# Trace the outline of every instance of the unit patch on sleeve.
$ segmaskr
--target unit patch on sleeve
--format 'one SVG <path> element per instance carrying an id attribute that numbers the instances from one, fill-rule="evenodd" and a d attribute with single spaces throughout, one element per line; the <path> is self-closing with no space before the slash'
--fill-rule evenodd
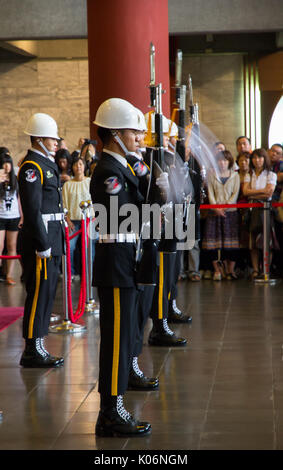
<path id="1" fill-rule="evenodd" d="M 104 183 L 106 186 L 106 192 L 109 194 L 116 194 L 121 190 L 122 186 L 118 179 L 118 177 L 114 176 L 107 178 L 104 182 Z"/>
<path id="2" fill-rule="evenodd" d="M 148 172 L 148 170 L 146 166 L 143 162 L 139 161 L 140 162 L 136 162 L 133 167 L 134 171 L 136 174 L 136 175 L 140 177 L 146 175 Z"/>
<path id="3" fill-rule="evenodd" d="M 25 171 L 26 178 L 25 176 L 26 181 L 32 183 L 36 181 L 37 180 L 37 176 L 35 170 L 33 169 L 29 169 Z"/>

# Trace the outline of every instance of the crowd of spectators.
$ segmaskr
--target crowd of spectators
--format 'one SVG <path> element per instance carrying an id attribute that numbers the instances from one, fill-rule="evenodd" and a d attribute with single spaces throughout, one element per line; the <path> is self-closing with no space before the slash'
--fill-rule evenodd
<path id="1" fill-rule="evenodd" d="M 263 232 L 263 210 L 258 208 L 224 208 L 206 209 L 200 211 L 200 236 L 192 250 L 183 253 L 182 270 L 180 274 L 180 280 L 188 279 L 192 281 L 211 279 L 215 281 L 228 280 L 236 280 L 240 278 L 253 279 L 261 275 L 263 268 L 262 262 Z M 283 203 L 283 146 L 279 143 L 275 143 L 268 149 L 252 149 L 250 139 L 244 135 L 236 139 L 236 154 L 234 158 L 223 142 L 216 142 L 212 150 L 219 170 L 217 174 L 213 172 L 208 173 L 204 186 L 204 204 L 228 204 L 255 202 L 270 200 Z M 68 211 L 67 221 L 70 234 L 79 231 L 82 215 L 79 210 L 79 201 L 90 199 L 89 188 L 90 178 L 99 156 L 96 150 L 96 141 L 80 138 L 76 149 L 71 152 L 63 139 L 59 140 L 55 160 L 59 168 L 63 189 L 63 205 Z M 0 147 L 0 255 L 15 256 L 17 252 L 17 244 L 18 232 L 23 222 L 16 175 L 20 162 L 15 165 L 7 147 Z M 271 274 L 279 277 L 283 277 L 283 207 L 271 208 L 271 219 L 270 242 L 271 251 L 270 264 Z M 4 261 L 0 257 L 0 281 L 4 281 L 9 285 L 15 285 L 13 275 L 15 262 L 11 258 Z M 75 236 L 71 242 L 71 266 L 73 280 L 80 274 L 79 258 L 76 254 L 79 237 Z"/>
<path id="2" fill-rule="evenodd" d="M 188 278 L 194 281 L 202 279 L 211 279 L 215 281 L 228 280 L 235 280 L 239 278 L 254 279 L 263 276 L 263 208 L 225 208 L 200 210 L 201 224 L 201 234 L 199 242 L 199 265 L 198 276 L 191 277 L 190 257 L 184 252 L 184 269 L 180 276 L 180 280 Z M 279 143 L 275 143 L 268 149 L 252 149 L 250 139 L 245 136 L 240 136 L 236 141 L 236 152 L 235 160 L 223 142 L 216 142 L 214 146 L 215 157 L 219 168 L 218 174 L 214 173 L 209 174 L 205 182 L 205 204 L 228 204 L 254 203 L 268 201 L 283 202 L 283 146 Z M 272 207 L 270 211 L 270 232 L 268 236 L 270 240 L 270 257 L 269 261 L 270 274 L 275 277 L 283 277 L 283 211 L 281 207 L 276 208 Z"/>

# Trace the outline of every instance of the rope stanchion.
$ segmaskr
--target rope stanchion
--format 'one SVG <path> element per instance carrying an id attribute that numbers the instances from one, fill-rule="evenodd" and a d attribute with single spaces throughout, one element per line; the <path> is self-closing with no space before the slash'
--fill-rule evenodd
<path id="1" fill-rule="evenodd" d="M 270 219 L 271 201 L 265 201 L 263 209 L 264 213 L 263 214 L 263 277 L 254 279 L 255 284 L 275 284 L 278 280 L 270 277 Z"/>
<path id="2" fill-rule="evenodd" d="M 88 207 L 87 205 L 86 224 L 86 241 L 85 245 L 86 247 L 86 251 L 85 255 L 88 264 L 86 272 L 87 272 L 86 295 L 86 304 L 85 309 L 88 313 L 97 314 L 99 313 L 99 305 L 96 301 L 94 297 L 92 284 L 93 266 L 92 257 L 93 259 L 93 222 L 91 218 L 90 210 L 92 206 L 92 201 L 87 201 Z"/>
<path id="3" fill-rule="evenodd" d="M 86 290 L 85 285 L 85 266 L 84 247 L 83 236 L 82 239 L 82 275 L 80 292 L 77 310 L 74 314 L 73 310 L 71 290 L 71 274 L 70 251 L 70 240 L 68 226 L 65 221 L 65 240 L 64 244 L 65 250 L 65 255 L 62 256 L 63 291 L 63 303 L 64 319 L 62 323 L 49 327 L 49 331 L 53 333 L 79 333 L 86 330 L 86 326 L 75 323 L 80 319 L 84 312 L 85 294 Z M 81 230 L 77 232 L 75 233 L 81 232 Z"/>
<path id="4" fill-rule="evenodd" d="M 270 277 L 270 225 L 271 227 L 270 218 L 270 212 L 272 207 L 282 207 L 283 203 L 278 203 L 270 201 L 262 201 L 264 202 L 252 203 L 224 204 L 204 204 L 200 205 L 200 209 L 232 208 L 251 208 L 258 207 L 263 209 L 263 272 L 263 276 L 259 278 L 254 279 L 254 282 L 258 284 L 268 284 L 273 285 L 279 280 Z"/>

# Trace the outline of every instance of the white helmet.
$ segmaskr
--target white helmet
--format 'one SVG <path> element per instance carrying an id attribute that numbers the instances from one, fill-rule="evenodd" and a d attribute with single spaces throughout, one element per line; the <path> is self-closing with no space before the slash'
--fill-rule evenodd
<path id="1" fill-rule="evenodd" d="M 149 112 L 145 114 L 145 121 L 147 125 L 148 129 L 151 129 L 151 133 L 155 133 L 155 113 L 153 112 Z M 163 115 L 162 114 L 163 133 L 165 133 L 165 134 L 169 132 L 169 123 L 167 118 Z"/>
<path id="2" fill-rule="evenodd" d="M 144 132 L 148 131 L 147 130 L 147 123 L 146 123 L 144 115 L 142 111 L 137 108 L 136 109 L 140 118 L 140 129 L 138 129 Z"/>
<path id="3" fill-rule="evenodd" d="M 52 117 L 47 114 L 43 113 L 34 113 L 29 119 L 26 126 L 24 133 L 30 136 L 39 137 L 53 138 L 59 140 L 60 138 L 58 134 L 58 129 L 56 121 Z"/>
<path id="4" fill-rule="evenodd" d="M 139 111 L 132 104 L 127 101 L 123 99 L 117 98 L 110 98 L 102 103 L 97 110 L 95 120 L 92 122 L 100 127 L 111 129 L 125 129 L 144 130 L 144 126 Z"/>
<path id="5" fill-rule="evenodd" d="M 172 137 L 178 137 L 178 128 L 177 124 L 173 121 L 172 120 L 168 120 L 169 122 L 169 136 Z"/>

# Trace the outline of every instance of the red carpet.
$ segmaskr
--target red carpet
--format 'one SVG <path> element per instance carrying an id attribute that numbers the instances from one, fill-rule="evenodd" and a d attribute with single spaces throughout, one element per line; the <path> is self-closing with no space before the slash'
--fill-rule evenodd
<path id="1" fill-rule="evenodd" d="M 6 328 L 11 324 L 15 322 L 18 319 L 23 316 L 24 307 L 1 307 L 0 310 L 0 331 L 4 330 Z"/>

